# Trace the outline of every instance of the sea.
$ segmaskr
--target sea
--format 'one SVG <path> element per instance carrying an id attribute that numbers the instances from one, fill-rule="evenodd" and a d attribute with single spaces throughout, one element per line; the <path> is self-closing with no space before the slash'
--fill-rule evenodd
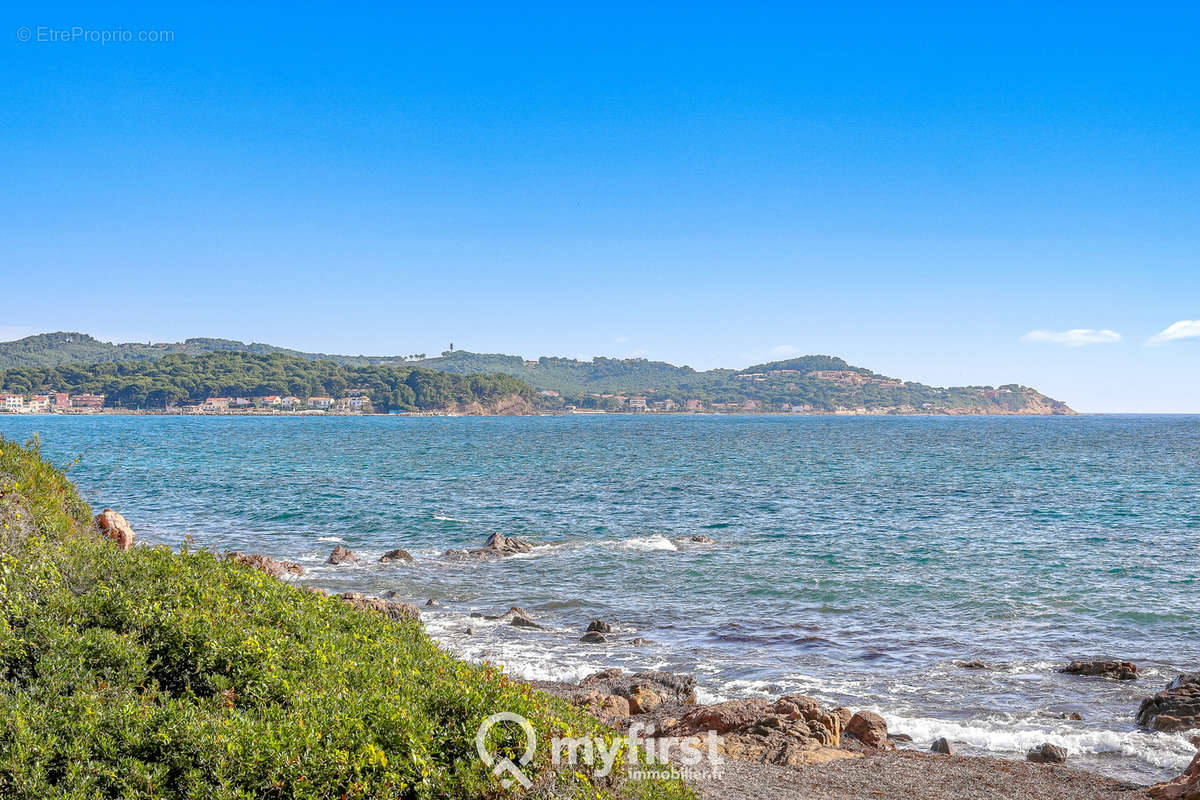
<path id="1" fill-rule="evenodd" d="M 1139 702 L 1181 672 L 1200 670 L 1200 416 L 912 417 L 605 415 L 541 417 L 208 417 L 0 415 L 0 435 L 23 441 L 36 434 L 48 459 L 64 466 L 94 508 L 115 507 L 131 521 L 142 543 L 259 552 L 301 563 L 308 571 L 297 580 L 335 591 L 391 592 L 422 607 L 426 630 L 452 652 L 526 678 L 574 680 L 606 667 L 679 671 L 697 676 L 701 702 L 802 692 L 828 704 L 876 710 L 918 749 L 945 735 L 962 753 L 1017 758 L 1043 741 L 1067 747 L 1072 765 L 1143 784 L 1177 775 L 1196 752 L 1186 735 L 1140 731 L 1133 722 Z M 482 563 L 445 558 L 447 550 L 477 547 L 496 530 L 534 543 L 526 554 Z M 1137 682 L 1057 673 L 1074 658 L 1133 660 L 1142 672 Z M 483 619 L 516 605 L 528 611 L 544 629 L 519 628 Z M 605 645 L 578 641 L 593 617 L 612 623 L 616 631 Z M 358 565 L 328 566 L 329 551 L 340 543 L 363 557 Z M 415 563 L 380 564 L 377 557 L 391 548 L 407 549 Z"/>

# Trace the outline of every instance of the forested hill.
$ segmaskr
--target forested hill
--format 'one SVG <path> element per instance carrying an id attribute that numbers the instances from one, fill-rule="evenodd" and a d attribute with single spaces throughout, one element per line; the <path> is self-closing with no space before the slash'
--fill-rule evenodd
<path id="1" fill-rule="evenodd" d="M 26 337 L 18 340 L 0 343 L 0 370 L 18 367 L 52 367 L 67 364 L 86 364 L 153 360 L 171 354 L 196 355 L 212 352 L 242 352 L 254 354 L 281 354 L 309 360 L 326 360 L 349 365 L 397 365 L 424 358 L 424 353 L 401 356 L 351 356 L 304 352 L 260 343 L 246 343 L 235 340 L 212 338 L 191 338 L 175 343 L 116 343 L 102 342 L 87 334 L 75 332 L 54 332 Z"/>
<path id="2" fill-rule="evenodd" d="M 716 369 L 701 371 L 654 360 L 597 358 L 587 361 L 554 357 L 525 360 L 519 356 L 452 351 L 430 359 L 421 354 L 398 356 L 353 356 L 307 353 L 261 344 L 246 344 L 232 340 L 200 338 L 165 344 L 109 344 L 80 333 L 52 333 L 0 344 L 0 370 L 9 369 L 5 379 L 8 391 L 22 391 L 38 378 L 29 369 L 58 367 L 56 381 L 71 373 L 69 365 L 87 363 L 88 385 L 119 386 L 111 381 L 126 374 L 138 376 L 138 386 L 123 386 L 127 404 L 143 396 L 150 402 L 185 391 L 192 400 L 200 396 L 192 387 L 220 385 L 222 381 L 181 383 L 149 366 L 157 360 L 211 354 L 241 353 L 291 359 L 283 377 L 276 371 L 270 392 L 259 392 L 237 383 L 245 392 L 220 389 L 216 394 L 293 394 L 304 398 L 306 392 L 337 395 L 313 376 L 338 368 L 343 376 L 358 375 L 352 370 L 375 369 L 381 381 L 375 390 L 384 392 L 393 370 L 403 384 L 417 371 L 464 376 L 512 376 L 524 392 L 530 387 L 543 393 L 538 402 L 548 408 L 578 407 L 617 410 L 629 407 L 627 395 L 644 395 L 649 407 L 664 410 L 683 408 L 692 399 L 703 409 L 777 411 L 990 414 L 1074 414 L 1067 405 L 1018 384 L 940 388 L 891 378 L 832 356 L 814 355 L 751 366 L 742 370 Z M 430 408 L 403 395 L 388 402 L 387 408 Z M 290 384 L 294 372 L 298 389 L 283 388 L 280 381 Z M 75 388 L 117 396 L 118 391 Z M 343 377 L 353 385 L 360 378 Z M 175 370 L 180 362 L 169 362 Z"/>
<path id="3" fill-rule="evenodd" d="M 419 411 L 452 410 L 466 406 L 487 407 L 515 396 L 528 400 L 535 394 L 527 384 L 506 374 L 455 374 L 411 366 L 348 366 L 325 360 L 312 360 L 288 355 L 216 352 L 195 356 L 172 354 L 150 361 L 14 368 L 0 372 L 0 390 L 27 395 L 46 392 L 88 393 L 105 395 L 107 407 L 155 408 L 200 402 L 210 397 L 260 397 L 270 395 L 294 396 L 303 400 L 315 396 L 338 398 L 350 391 L 368 396 L 377 411 Z"/>

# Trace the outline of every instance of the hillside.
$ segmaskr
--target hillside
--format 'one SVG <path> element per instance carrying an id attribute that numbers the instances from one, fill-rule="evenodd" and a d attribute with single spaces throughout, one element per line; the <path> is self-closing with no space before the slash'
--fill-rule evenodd
<path id="1" fill-rule="evenodd" d="M 52 333 L 0 344 L 0 369 L 7 369 L 2 385 L 10 391 L 25 391 L 21 386 L 48 386 L 51 381 L 29 372 L 30 367 L 62 367 L 73 364 L 110 364 L 86 368 L 95 378 L 120 376 L 128 367 L 116 369 L 110 365 L 225 352 L 238 352 L 335 365 L 342 369 L 400 369 L 408 377 L 413 369 L 460 376 L 504 374 L 538 391 L 555 393 L 538 399 L 547 408 L 573 407 L 616 410 L 628 407 L 627 395 L 644 395 L 649 405 L 663 410 L 684 408 L 690 399 L 711 410 L 795 411 L 821 413 L 1074 414 L 1066 404 L 1023 385 L 934 387 L 884 376 L 832 356 L 814 355 L 754 365 L 743 370 L 715 369 L 704 371 L 657 361 L 597 357 L 589 361 L 552 357 L 528 361 L 519 356 L 462 351 L 444 352 L 439 357 L 326 355 L 222 339 L 194 339 L 168 344 L 109 344 L 79 333 Z M 396 396 L 389 408 L 429 407 Z M 133 388 L 121 404 L 138 403 L 138 390 Z M 303 389 L 281 388 L 277 381 L 274 391 L 302 395 Z M 193 398 L 201 397 L 197 387 L 179 384 Z M 119 387 L 109 382 L 107 394 L 118 395 Z M 382 381 L 376 386 L 380 391 L 395 386 Z M 152 367 L 129 374 L 154 373 Z M 316 394 L 317 384 L 310 383 L 307 389 Z"/>
<path id="2" fill-rule="evenodd" d="M 0 370 L 22 367 L 52 367 L 75 363 L 84 364 L 154 360 L 171 354 L 198 355 L 213 352 L 242 352 L 261 355 L 278 354 L 311 360 L 325 360 L 347 365 L 397 365 L 420 356 L 351 356 L 310 353 L 259 343 L 245 343 L 234 340 L 214 338 L 191 338 L 175 343 L 114 343 L 102 342 L 87 334 L 75 332 L 54 332 L 26 337 L 18 340 L 0 343 Z"/>
<path id="3" fill-rule="evenodd" d="M 521 714 L 533 725 L 540 742 L 565 729 L 612 739 L 618 735 L 569 705 L 507 678 L 495 666 L 457 661 L 428 637 L 410 614 L 396 620 L 303 590 L 211 552 L 139 546 L 124 552 L 94 532 L 90 510 L 63 473 L 43 461 L 35 443 L 27 448 L 0 438 L 0 730 L 0 798 L 120 798 L 351 798 L 397 800 L 501 797 L 498 780 L 475 754 L 474 735 L 482 720 L 499 709 Z M 682 800 L 693 795 L 678 783 L 597 776 L 583 764 L 559 771 L 544 746 L 523 770 L 560 797 Z M 509 726 L 491 731 L 492 752 L 518 759 L 525 740 Z"/>
<path id="4" fill-rule="evenodd" d="M 534 392 L 526 383 L 505 374 L 455 374 L 411 366 L 351 366 L 276 353 L 211 352 L 196 356 L 172 354 L 145 361 L 15 368 L 0 372 L 0 390 L 25 395 L 56 392 L 104 394 L 106 406 L 126 408 L 160 408 L 200 402 L 209 397 L 260 397 L 266 395 L 291 395 L 303 400 L 315 396 L 340 397 L 350 391 L 367 396 L 377 411 L 433 411 L 456 410 L 464 406 L 488 407 L 506 398 L 532 399 Z"/>

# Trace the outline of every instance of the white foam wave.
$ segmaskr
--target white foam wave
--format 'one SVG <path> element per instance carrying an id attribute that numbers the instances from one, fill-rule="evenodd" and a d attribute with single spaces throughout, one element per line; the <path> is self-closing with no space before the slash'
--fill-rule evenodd
<path id="1" fill-rule="evenodd" d="M 345 541 L 342 537 L 334 536 L 322 536 L 317 538 L 317 542 L 343 542 Z"/>
<path id="2" fill-rule="evenodd" d="M 1183 736 L 1139 731 L 1091 730 L 1070 730 L 1008 720 L 960 722 L 929 718 L 900 716 L 875 708 L 886 721 L 891 731 L 911 735 L 917 744 L 928 744 L 941 737 L 986 751 L 1009 754 L 1023 754 L 1033 747 L 1048 743 L 1063 747 L 1071 754 L 1089 754 L 1116 753 L 1158 768 L 1182 770 L 1195 754 L 1195 747 Z"/>
<path id="3" fill-rule="evenodd" d="M 668 538 L 659 534 L 646 537 L 636 537 L 619 542 L 618 546 L 624 549 L 643 551 L 674 551 L 678 549 L 676 545 Z"/>
<path id="4" fill-rule="evenodd" d="M 462 523 L 468 523 L 468 520 L 456 518 L 448 515 L 436 513 L 432 515 L 434 520 Z"/>

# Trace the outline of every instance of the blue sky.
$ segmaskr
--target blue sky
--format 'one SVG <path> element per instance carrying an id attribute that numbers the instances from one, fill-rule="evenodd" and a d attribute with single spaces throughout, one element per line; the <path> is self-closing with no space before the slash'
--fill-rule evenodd
<path id="1" fill-rule="evenodd" d="M 1177 325 L 1169 341 L 1146 342 L 1173 324 L 1200 319 L 1200 12 L 1184 5 L 964 8 L 956 6 L 661 6 L 373 8 L 356 4 L 251 11 L 233 7 L 6 6 L 0 39 L 0 146 L 6 178 L 0 198 L 0 339 L 66 328 L 121 341 L 223 336 L 333 353 L 435 353 L 447 347 L 525 354 L 643 356 L 702 367 L 743 365 L 803 353 L 833 353 L 890 375 L 937 384 L 1027 383 L 1087 411 L 1200 411 L 1200 326 Z M 88 31 L 171 31 L 170 42 L 46 41 L 73 26 Z"/>

